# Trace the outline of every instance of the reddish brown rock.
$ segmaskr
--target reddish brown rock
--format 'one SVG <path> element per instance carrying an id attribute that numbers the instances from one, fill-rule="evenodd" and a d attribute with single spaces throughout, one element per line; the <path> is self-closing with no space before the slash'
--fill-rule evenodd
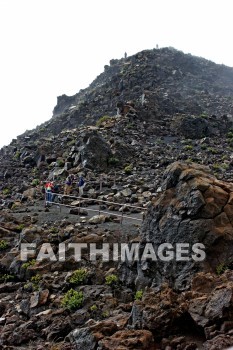
<path id="1" fill-rule="evenodd" d="M 105 338 L 99 342 L 99 349 L 102 350 L 133 350 L 135 349 L 148 350 L 151 345 L 152 347 L 153 341 L 153 336 L 151 332 L 146 330 L 127 330 L 123 331 L 119 331 L 110 337 Z"/>
<path id="2" fill-rule="evenodd" d="M 163 192 L 159 195 L 157 200 L 150 205 L 142 227 L 141 238 L 141 248 L 143 249 L 147 241 L 157 246 L 165 242 L 173 244 L 186 243 L 191 247 L 196 243 L 200 243 L 204 245 L 206 254 L 206 259 L 199 263 L 195 262 L 191 259 L 183 264 L 175 259 L 169 262 L 160 261 L 159 259 L 150 263 L 146 269 L 143 264 L 138 266 L 138 275 L 136 282 L 138 288 L 142 288 L 151 283 L 155 286 L 167 281 L 176 289 L 183 290 L 189 288 L 191 280 L 197 271 L 211 272 L 215 271 L 220 262 L 227 265 L 233 263 L 233 258 L 232 254 L 233 248 L 233 216 L 232 201 L 233 185 L 217 179 L 211 175 L 207 167 L 192 163 L 188 164 L 179 162 L 175 162 L 168 167 L 164 175 L 164 181 L 162 185 Z"/>

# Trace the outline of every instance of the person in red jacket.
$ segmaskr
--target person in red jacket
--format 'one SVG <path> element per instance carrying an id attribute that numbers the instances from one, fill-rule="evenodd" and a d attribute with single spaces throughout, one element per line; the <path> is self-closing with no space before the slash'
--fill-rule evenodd
<path id="1" fill-rule="evenodd" d="M 49 181 L 45 184 L 46 199 L 46 203 L 48 202 L 52 203 L 50 202 L 53 202 L 53 195 L 52 191 L 53 193 L 54 183 Z"/>

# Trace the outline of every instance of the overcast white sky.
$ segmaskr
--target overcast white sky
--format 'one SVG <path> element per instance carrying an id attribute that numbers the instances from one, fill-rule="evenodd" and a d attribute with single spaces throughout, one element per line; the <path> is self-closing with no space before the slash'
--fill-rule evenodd
<path id="1" fill-rule="evenodd" d="M 185 52 L 210 59 L 217 63 L 223 63 L 233 67 L 232 32 L 232 20 L 233 0 L 227 0 L 87 0 L 0 0 L 0 112 L 1 116 L 0 139 L 0 146 L 10 143 L 11 139 L 22 133 L 27 129 L 31 129 L 50 118 L 58 96 L 63 94 L 72 95 L 89 85 L 104 69 L 104 65 L 109 63 L 110 59 L 123 57 L 125 51 L 130 55 L 142 50 L 155 48 L 157 43 L 159 47 L 172 46 Z"/>

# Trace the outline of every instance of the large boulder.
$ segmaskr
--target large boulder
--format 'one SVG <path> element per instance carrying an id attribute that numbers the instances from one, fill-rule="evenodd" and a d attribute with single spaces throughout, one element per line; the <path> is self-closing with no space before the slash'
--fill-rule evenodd
<path id="1" fill-rule="evenodd" d="M 91 131 L 93 132 L 88 132 L 85 136 L 83 140 L 84 145 L 81 148 L 80 154 L 81 156 L 81 161 L 83 166 L 88 168 L 102 171 L 106 170 L 106 169 L 108 165 L 108 161 L 112 153 L 110 147 L 110 146 L 103 138 L 100 134 L 95 131 Z"/>
<path id="2" fill-rule="evenodd" d="M 88 325 L 84 328 L 80 328 L 76 329 L 69 333 L 68 337 L 73 349 L 77 350 L 81 349 L 90 350 L 96 350 L 100 340 L 104 340 L 106 338 L 107 343 L 111 342 L 111 336 L 118 334 L 117 338 L 120 338 L 121 333 L 125 333 L 124 328 L 128 320 L 128 314 L 123 312 L 106 320 L 102 321 L 94 321 L 93 319 L 89 320 Z M 108 349 L 108 347 L 104 347 L 103 342 L 98 349 Z M 116 349 L 118 347 L 110 347 Z M 124 340 L 126 340 L 124 335 Z"/>
<path id="3" fill-rule="evenodd" d="M 171 129 L 173 129 L 177 132 L 183 135 L 184 137 L 192 139 L 199 139 L 210 135 L 210 131 L 208 123 L 203 117 L 199 116 L 180 115 L 182 116 L 176 116 L 173 120 L 172 124 L 171 125 Z"/>
<path id="4" fill-rule="evenodd" d="M 146 288 L 143 293 L 142 299 L 134 302 L 129 323 L 133 329 L 147 329 L 156 337 L 160 339 L 164 338 L 169 349 L 197 349 L 197 344 L 190 344 L 190 337 L 177 337 L 172 340 L 171 334 L 177 334 L 184 335 L 191 330 L 198 329 L 203 335 L 203 342 L 205 338 L 204 349 L 213 349 L 211 350 L 223 349 L 232 344 L 232 327 L 233 297 L 232 299 L 233 287 L 233 272 L 229 270 L 219 276 L 215 274 L 201 272 L 195 275 L 192 281 L 191 289 L 182 293 L 173 291 L 167 284 L 163 284 L 160 288 Z M 174 347 L 175 343 L 183 342 L 182 347 Z M 192 338 L 196 342 L 198 339 Z"/>
<path id="5" fill-rule="evenodd" d="M 166 281 L 173 288 L 177 290 L 183 290 L 190 287 L 190 282 L 193 275 L 198 271 L 215 272 L 221 267 L 232 267 L 233 257 L 233 184 L 220 181 L 210 174 L 209 169 L 194 163 L 190 164 L 175 162 L 166 169 L 162 186 L 163 191 L 156 200 L 149 208 L 142 227 L 140 248 L 143 250 L 147 243 L 152 243 L 154 247 L 158 247 L 164 243 L 170 243 L 174 252 L 174 258 L 169 261 L 165 261 L 158 258 L 157 261 L 149 259 L 138 263 L 136 284 L 140 287 L 147 285 L 154 287 L 159 286 Z M 203 261 L 197 261 L 192 258 L 193 245 L 199 243 L 203 244 L 206 257 Z M 187 260 L 178 259 L 177 244 L 188 244 L 188 253 L 183 255 Z M 169 252 L 163 252 L 164 256 Z"/>

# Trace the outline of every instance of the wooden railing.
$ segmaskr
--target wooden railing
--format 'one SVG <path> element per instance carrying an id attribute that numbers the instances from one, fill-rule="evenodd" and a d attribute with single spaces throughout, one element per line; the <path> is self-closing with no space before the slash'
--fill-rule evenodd
<path id="1" fill-rule="evenodd" d="M 120 222 L 121 224 L 123 223 L 123 219 L 129 219 L 139 221 L 143 221 L 144 213 L 147 209 L 147 208 L 140 207 L 125 203 L 120 203 L 102 200 L 103 199 L 98 199 L 88 198 L 78 197 L 71 195 L 64 195 L 57 193 L 48 193 L 53 196 L 57 196 L 60 200 L 61 202 L 48 201 L 47 198 L 48 192 L 45 192 L 45 205 L 51 204 L 52 205 L 59 206 L 60 210 L 61 213 L 61 207 L 74 208 L 79 209 L 79 213 L 81 213 L 81 204 L 84 203 L 89 202 L 93 202 L 99 206 L 99 208 L 98 209 L 94 209 L 86 207 L 85 208 L 86 211 L 94 212 L 98 213 L 99 216 L 101 213 L 113 216 L 119 217 L 121 218 Z M 124 215 L 123 209 L 121 214 L 112 213 L 111 211 L 103 210 L 101 208 L 101 204 L 104 204 L 117 206 L 127 208 L 131 208 L 142 211 L 141 216 L 142 214 L 142 218 L 136 218 L 132 216 Z M 62 203 L 63 198 L 70 198 L 74 200 L 79 200 L 79 202 L 78 206 L 71 205 Z"/>

